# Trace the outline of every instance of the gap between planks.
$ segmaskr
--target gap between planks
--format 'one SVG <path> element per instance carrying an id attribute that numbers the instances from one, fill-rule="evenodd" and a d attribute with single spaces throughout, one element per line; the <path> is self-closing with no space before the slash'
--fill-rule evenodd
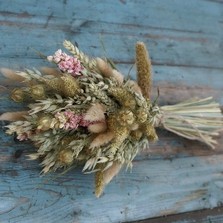
<path id="1" fill-rule="evenodd" d="M 207 209 L 195 211 L 172 215 L 154 218 L 131 222 L 132 223 L 177 223 L 222 223 L 223 221 L 223 205 L 222 207 L 218 207 L 211 209 Z"/>

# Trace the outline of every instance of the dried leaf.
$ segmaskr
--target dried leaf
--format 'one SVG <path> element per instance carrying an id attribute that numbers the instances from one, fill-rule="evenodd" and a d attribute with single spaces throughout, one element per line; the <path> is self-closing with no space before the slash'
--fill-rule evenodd
<path id="1" fill-rule="evenodd" d="M 94 167 L 95 162 L 95 158 L 91 158 L 85 163 L 85 167 L 84 165 L 82 172 L 84 172 L 89 169 L 92 169 L 93 165 Z"/>
<path id="2" fill-rule="evenodd" d="M 32 154 L 27 155 L 29 161 L 30 160 L 35 160 L 39 158 L 39 155 L 36 153 Z"/>

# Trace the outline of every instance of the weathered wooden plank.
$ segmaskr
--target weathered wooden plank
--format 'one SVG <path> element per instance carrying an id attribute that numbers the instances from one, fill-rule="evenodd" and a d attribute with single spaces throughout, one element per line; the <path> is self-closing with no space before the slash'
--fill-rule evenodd
<path id="1" fill-rule="evenodd" d="M 71 1 L 67 1 L 67 5 L 61 5 L 58 0 L 55 4 L 47 3 L 43 9 L 39 11 L 39 7 L 43 3 L 35 2 L 36 6 L 28 1 L 23 1 L 27 11 L 25 11 L 23 5 L 8 1 L 1 4 L 1 15 L 0 20 L 2 25 L 1 29 L 2 31 L 1 46 L 8 46 L 2 49 L 2 57 L 7 56 L 9 52 L 13 52 L 13 57 L 17 56 L 24 57 L 33 58 L 33 51 L 29 48 L 34 48 L 43 52 L 50 53 L 54 47 L 58 47 L 62 39 L 67 38 L 79 42 L 81 46 L 91 54 L 98 55 L 102 54 L 102 48 L 98 47 L 99 43 L 100 34 L 103 35 L 104 42 L 112 58 L 118 61 L 127 62 L 132 62 L 134 51 L 133 45 L 139 39 L 145 41 L 149 46 L 154 63 L 159 64 L 180 65 L 222 68 L 222 64 L 218 58 L 222 57 L 222 40 L 221 5 L 215 2 L 204 2 L 198 1 L 177 2 L 171 3 L 168 1 L 162 4 L 156 1 L 146 1 L 143 6 L 147 9 L 141 12 L 142 5 L 134 1 L 114 4 L 109 1 L 95 3 L 92 10 L 86 10 L 87 6 L 91 5 L 91 1 L 85 1 L 76 5 Z M 117 8 L 115 16 L 114 17 L 112 9 Z M 101 9 L 106 15 L 106 17 L 102 16 Z M 61 14 L 61 8 L 63 8 L 63 14 Z M 21 38 L 24 41 L 16 41 Z M 48 34 L 53 32 L 53 36 Z"/>
<path id="2" fill-rule="evenodd" d="M 33 218 L 38 222 L 101 222 L 123 222 L 176 213 L 190 211 L 195 209 L 210 208 L 220 205 L 223 198 L 222 191 L 222 174 L 223 170 L 222 161 L 223 155 L 218 156 L 181 158 L 170 160 L 145 160 L 139 162 L 135 161 L 132 173 L 127 173 L 124 171 L 109 185 L 104 194 L 100 199 L 96 199 L 92 193 L 93 182 L 92 175 L 88 175 L 84 176 L 76 171 L 72 171 L 67 175 L 55 178 L 51 176 L 44 178 L 39 178 L 39 169 L 31 165 L 30 167 L 31 162 L 25 162 L 24 157 L 16 159 L 12 156 L 10 160 L 1 161 L 1 188 L 0 192 L 1 202 L 0 218 L 1 222 L 31 222 Z"/>
<path id="3" fill-rule="evenodd" d="M 153 27 L 159 27 L 164 29 L 173 29 L 193 32 L 202 32 L 217 33 L 222 32 L 219 23 L 222 21 L 218 19 L 222 16 L 221 2 L 215 1 L 202 1 L 198 0 L 176 1 L 166 0 L 164 3 L 157 0 L 153 0 L 140 2 L 134 0 L 130 1 L 118 1 L 114 3 L 108 0 L 102 2 L 98 0 L 93 2 L 89 0 L 77 3 L 70 0 L 64 1 L 56 0 L 53 2 L 45 2 L 39 1 L 31 2 L 27 0 L 24 0 L 22 5 L 19 1 L 8 0 L 10 1 L 1 1 L 1 7 L 2 11 L 8 12 L 15 16 L 15 17 L 32 19 L 32 16 L 42 15 L 48 17 L 48 24 L 53 21 L 54 17 L 62 17 L 76 19 L 86 19 L 99 22 L 99 21 L 117 23 L 123 22 L 126 24 L 135 24 L 139 25 L 143 24 L 147 24 Z"/>
<path id="4" fill-rule="evenodd" d="M 104 55 L 103 49 L 100 46 L 100 36 L 102 35 L 103 41 L 111 56 L 114 60 L 125 63 L 133 63 L 134 53 L 134 43 L 139 40 L 146 42 L 148 44 L 154 64 L 160 65 L 185 66 L 215 68 L 223 69 L 223 67 L 218 58 L 223 56 L 223 52 L 218 47 L 222 48 L 222 41 L 221 36 L 203 34 L 183 33 L 167 31 L 164 34 L 163 30 L 158 30 L 146 29 L 146 27 L 139 27 L 136 32 L 124 25 L 121 32 L 120 25 L 112 25 L 108 24 L 104 29 L 104 24 L 93 22 L 89 22 L 89 24 L 82 27 L 80 26 L 74 33 L 71 29 L 61 30 L 49 26 L 47 30 L 43 27 L 32 24 L 28 27 L 22 27 L 22 30 L 19 29 L 12 26 L 1 26 L 2 38 L 0 42 L 3 47 L 1 57 L 10 57 L 31 58 L 35 57 L 33 48 L 47 54 L 52 53 L 54 49 L 61 47 L 61 42 L 64 38 L 78 42 L 81 48 L 93 55 Z M 49 31 L 53 33 L 53 37 L 48 35 Z M 58 19 L 57 24 L 65 21 Z M 23 42 L 17 40 L 23 38 Z M 17 21 L 15 17 L 13 21 Z M 195 48 L 197 52 L 193 52 Z M 13 51 L 14 55 L 10 55 Z M 22 26 L 22 23 L 17 26 Z M 142 33 L 139 35 L 136 33 Z"/>

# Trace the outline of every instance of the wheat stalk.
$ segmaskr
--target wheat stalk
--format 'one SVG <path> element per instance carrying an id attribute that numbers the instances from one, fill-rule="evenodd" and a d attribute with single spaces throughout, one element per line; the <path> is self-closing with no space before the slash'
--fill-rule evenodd
<path id="1" fill-rule="evenodd" d="M 75 46 L 69 41 L 65 40 L 63 43 L 64 47 L 71 53 L 80 60 L 83 65 L 84 65 L 86 69 L 88 69 L 92 71 L 97 71 L 97 69 L 96 60 L 91 58 L 85 54 Z"/>

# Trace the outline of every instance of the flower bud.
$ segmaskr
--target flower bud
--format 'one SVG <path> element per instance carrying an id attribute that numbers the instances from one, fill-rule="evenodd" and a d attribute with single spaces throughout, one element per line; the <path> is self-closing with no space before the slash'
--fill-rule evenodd
<path id="1" fill-rule="evenodd" d="M 58 159 L 62 164 L 67 165 L 71 164 L 73 161 L 73 154 L 72 150 L 68 149 L 65 149 L 65 150 L 60 151 L 58 155 Z"/>
<path id="2" fill-rule="evenodd" d="M 146 122 L 148 116 L 147 112 L 143 109 L 140 109 L 136 112 L 137 120 L 139 123 L 143 123 Z"/>
<path id="3" fill-rule="evenodd" d="M 46 98 L 45 97 L 45 90 L 43 86 L 44 85 L 39 84 L 38 85 L 34 85 L 30 88 L 31 94 L 31 95 L 33 98 L 38 100 Z"/>
<path id="4" fill-rule="evenodd" d="M 49 130 L 51 125 L 52 117 L 48 115 L 44 116 L 40 117 L 40 118 L 37 123 L 38 127 L 36 128 L 39 130 L 45 131 Z"/>
<path id="5" fill-rule="evenodd" d="M 135 130 L 137 131 L 132 131 L 131 134 L 132 139 L 137 141 L 140 140 L 143 134 L 140 130 Z"/>
<path id="6" fill-rule="evenodd" d="M 24 92 L 22 89 L 17 88 L 15 89 L 11 92 L 11 96 L 10 96 L 13 101 L 18 102 L 22 102 L 24 99 L 24 95 L 25 97 Z"/>
<path id="7" fill-rule="evenodd" d="M 116 118 L 119 124 L 123 126 L 129 126 L 133 124 L 135 120 L 134 113 L 133 115 L 132 111 L 124 109 L 120 111 L 119 111 Z"/>

